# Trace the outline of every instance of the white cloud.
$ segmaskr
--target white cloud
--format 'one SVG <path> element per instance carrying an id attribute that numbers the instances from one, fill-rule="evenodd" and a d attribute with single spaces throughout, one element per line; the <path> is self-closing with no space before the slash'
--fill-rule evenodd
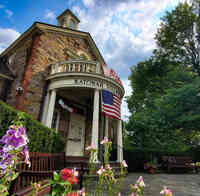
<path id="1" fill-rule="evenodd" d="M 0 53 L 5 49 L 14 41 L 20 36 L 20 33 L 13 29 L 0 28 Z"/>
<path id="2" fill-rule="evenodd" d="M 13 12 L 10 10 L 6 9 L 5 12 L 8 18 L 11 18 L 13 16 Z"/>
<path id="3" fill-rule="evenodd" d="M 108 0 L 91 0 L 81 0 L 87 9 L 83 9 L 77 5 L 73 7 L 73 10 L 78 16 L 81 21 L 80 25 L 80 30 L 90 32 L 105 59 L 108 64 L 108 66 L 113 68 L 125 82 L 125 90 L 130 92 L 130 88 L 128 85 L 127 79 L 130 74 L 130 67 L 151 56 L 152 52 L 156 47 L 154 37 L 160 22 L 159 16 L 163 14 L 167 9 L 176 6 L 179 2 L 179 0 L 164 0 L 160 1 L 156 0 Z M 123 100 L 122 109 L 122 115 L 126 115 L 127 111 L 127 105 Z"/>
<path id="4" fill-rule="evenodd" d="M 50 21 L 51 22 L 53 22 L 56 18 L 56 16 L 54 12 L 49 10 L 48 8 L 46 11 L 45 9 L 45 14 L 44 18 Z"/>
<path id="5" fill-rule="evenodd" d="M 132 91 L 131 87 L 130 86 L 130 82 L 127 78 L 126 80 L 121 81 L 123 82 L 123 84 L 125 91 L 125 95 L 122 101 L 121 110 L 122 119 L 126 121 L 127 121 L 129 116 L 130 116 L 130 113 L 127 106 L 126 99 L 125 97 L 128 96 L 130 96 Z"/>
<path id="6" fill-rule="evenodd" d="M 87 7 L 90 7 L 94 6 L 94 1 L 92 0 L 83 0 L 83 4 Z"/>
<path id="7" fill-rule="evenodd" d="M 110 1 L 104 0 L 99 1 L 97 0 L 82 0 L 84 5 L 87 7 L 92 4 L 93 8 L 84 10 L 78 6 L 74 6 L 73 10 L 79 17 L 81 21 L 80 26 L 81 30 L 90 32 L 98 46 L 109 66 L 117 70 L 122 77 L 127 77 L 129 74 L 129 67 L 136 64 L 139 61 L 143 60 L 151 55 L 153 49 L 156 47 L 154 39 L 155 33 L 157 28 L 160 23 L 158 16 L 162 12 L 166 11 L 167 7 L 175 5 L 174 1 L 170 0 L 165 0 L 161 1 L 153 0 L 145 1 L 147 0 L 108 0 Z M 179 2 L 177 0 L 176 4 Z"/>

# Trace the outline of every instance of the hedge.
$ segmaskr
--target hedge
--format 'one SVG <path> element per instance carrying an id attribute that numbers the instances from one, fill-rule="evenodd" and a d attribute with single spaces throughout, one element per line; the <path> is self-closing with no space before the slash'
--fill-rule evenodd
<path id="1" fill-rule="evenodd" d="M 34 120 L 31 116 L 25 113 L 23 113 L 23 120 L 26 131 L 30 141 L 28 145 L 29 151 L 32 152 L 47 152 L 51 153 L 62 152 L 64 151 L 64 142 L 62 139 L 62 137 L 53 130 L 45 126 L 38 121 Z M 17 120 L 17 116 L 23 112 L 21 112 L 16 110 L 4 103 L 4 102 L 0 101 L 0 138 L 5 134 L 9 127 L 14 122 L 12 121 Z"/>

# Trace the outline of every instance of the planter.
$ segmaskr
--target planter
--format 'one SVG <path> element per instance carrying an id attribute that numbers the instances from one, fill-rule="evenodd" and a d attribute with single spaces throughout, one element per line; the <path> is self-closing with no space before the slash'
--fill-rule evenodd
<path id="1" fill-rule="evenodd" d="M 157 173 L 156 172 L 156 168 L 149 168 L 148 173 L 153 174 Z"/>

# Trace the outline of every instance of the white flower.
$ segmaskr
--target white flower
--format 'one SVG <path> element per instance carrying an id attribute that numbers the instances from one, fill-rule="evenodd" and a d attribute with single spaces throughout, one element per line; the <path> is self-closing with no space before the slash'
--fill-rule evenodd
<path id="1" fill-rule="evenodd" d="M 128 166 L 125 160 L 122 161 L 122 166 L 124 167 L 128 167 Z"/>
<path id="2" fill-rule="evenodd" d="M 101 168 L 96 172 L 100 175 L 102 175 L 105 170 L 104 169 L 102 165 Z"/>

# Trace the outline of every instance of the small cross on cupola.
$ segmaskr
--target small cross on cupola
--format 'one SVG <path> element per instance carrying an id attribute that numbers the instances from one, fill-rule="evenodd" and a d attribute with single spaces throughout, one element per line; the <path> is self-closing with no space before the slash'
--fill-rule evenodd
<path id="1" fill-rule="evenodd" d="M 80 20 L 68 9 L 66 10 L 62 13 L 62 14 L 57 17 L 58 25 L 63 27 L 67 27 L 73 29 L 78 29 L 78 25 L 80 22 Z"/>

